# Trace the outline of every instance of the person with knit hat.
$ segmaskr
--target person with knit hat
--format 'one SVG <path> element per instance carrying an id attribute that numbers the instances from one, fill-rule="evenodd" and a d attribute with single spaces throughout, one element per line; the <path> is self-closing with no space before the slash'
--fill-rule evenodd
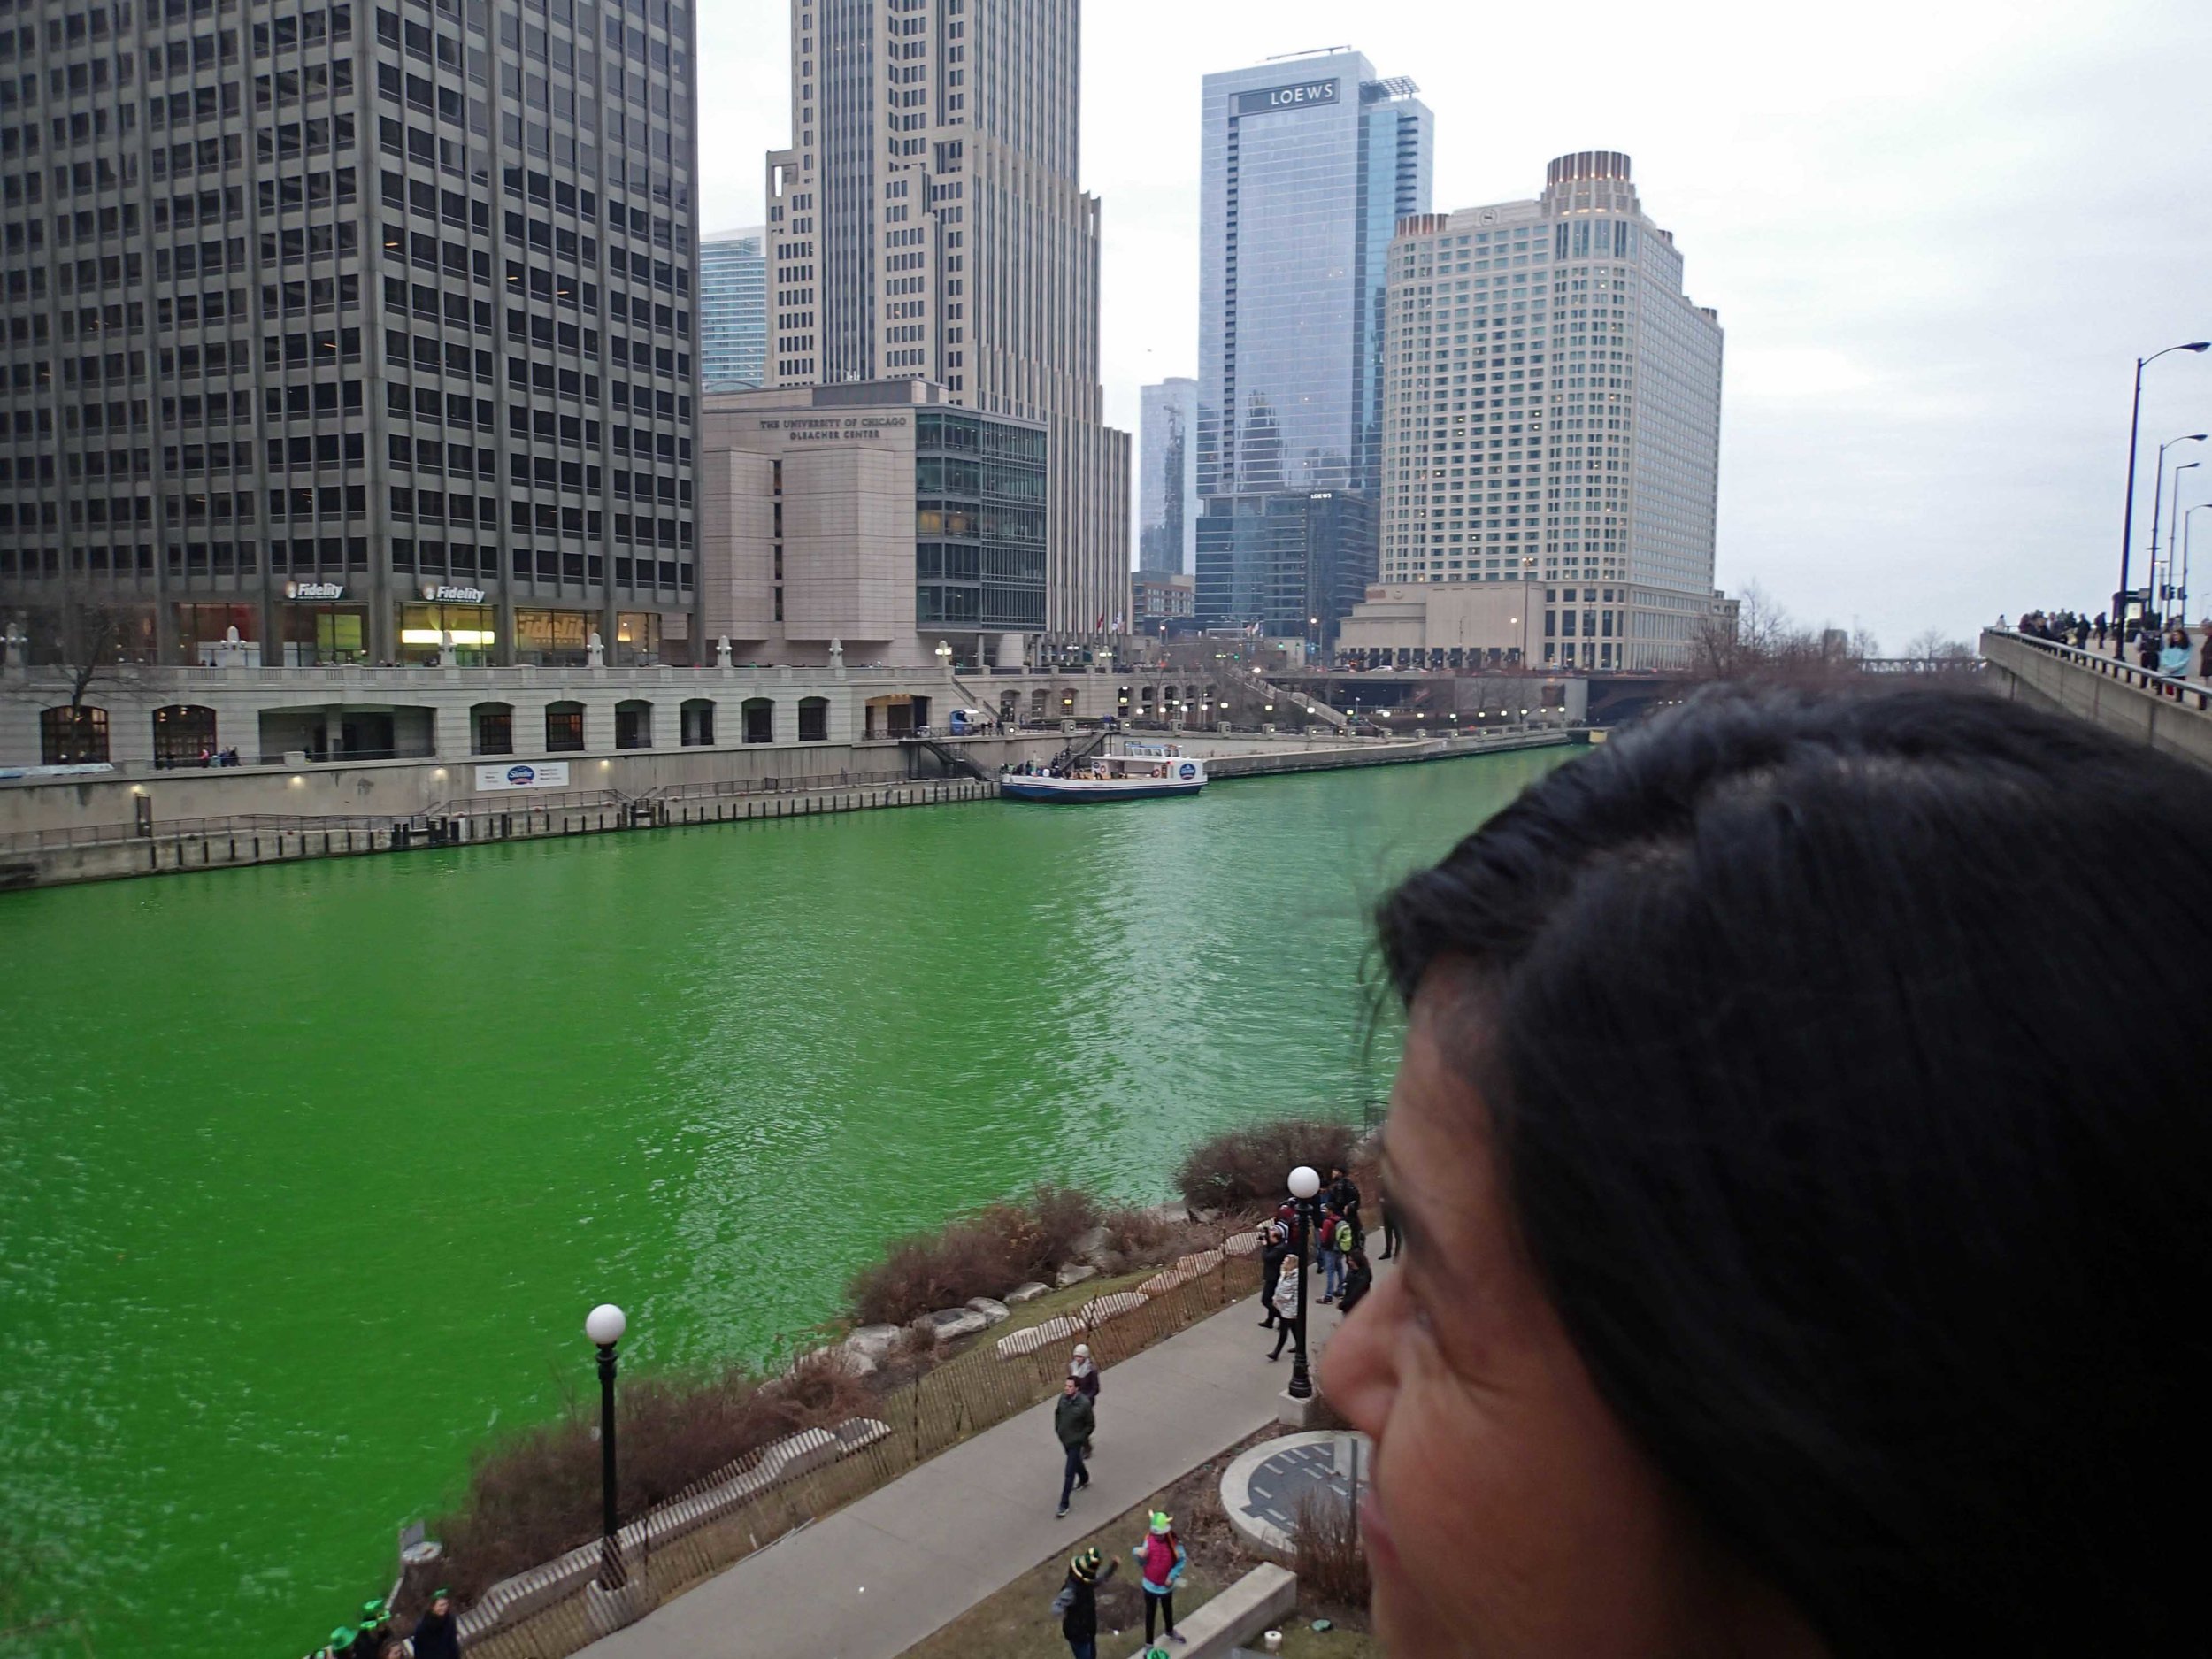
<path id="1" fill-rule="evenodd" d="M 1095 1596 L 1096 1587 L 1112 1577 L 1118 1563 L 1103 1558 L 1101 1551 L 1092 1546 L 1071 1556 L 1067 1577 L 1050 1609 L 1061 1618 L 1062 1632 L 1070 1647 L 1072 1659 L 1096 1659 L 1097 1617 Z"/>
<path id="2" fill-rule="evenodd" d="M 429 1608 L 419 1618 L 411 1637 L 414 1659 L 461 1659 L 457 1623 L 450 1590 L 442 1586 L 434 1590 Z"/>
<path id="3" fill-rule="evenodd" d="M 1175 1628 L 1172 1591 L 1187 1566 L 1187 1554 L 1174 1532 L 1171 1518 L 1163 1511 L 1152 1513 L 1148 1534 L 1131 1553 L 1140 1564 L 1141 1581 L 1145 1598 L 1146 1642 L 1148 1647 L 1154 1640 L 1156 1609 L 1167 1640 L 1181 1645 L 1186 1640 Z"/>

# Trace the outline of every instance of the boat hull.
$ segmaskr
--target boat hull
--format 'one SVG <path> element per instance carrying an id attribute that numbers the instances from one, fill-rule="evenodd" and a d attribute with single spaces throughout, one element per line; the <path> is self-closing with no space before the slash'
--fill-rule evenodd
<path id="1" fill-rule="evenodd" d="M 1001 793 L 1004 798 L 1056 803 L 1094 803 L 1195 795 L 1205 786 L 1203 778 L 1192 781 L 1154 780 L 1111 781 L 1010 775 L 1001 779 Z"/>

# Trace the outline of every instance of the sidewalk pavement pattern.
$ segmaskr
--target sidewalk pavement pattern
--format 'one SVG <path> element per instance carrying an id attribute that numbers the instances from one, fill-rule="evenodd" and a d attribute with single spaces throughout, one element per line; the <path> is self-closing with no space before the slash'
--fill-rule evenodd
<path id="1" fill-rule="evenodd" d="M 1274 1420 L 1293 1361 L 1265 1362 L 1273 1335 L 1256 1328 L 1261 1303 L 1253 1296 L 1104 1371 L 1089 1486 L 1074 1499 L 1067 1519 L 1055 1519 L 1062 1463 L 1048 1401 L 974 1437 L 840 1510 L 757 1553 L 585 1651 L 594 1659 L 893 1659 L 1043 1560 Z M 1315 1306 L 1309 1314 L 1316 1344 L 1323 1344 L 1340 1322 L 1334 1309 Z"/>

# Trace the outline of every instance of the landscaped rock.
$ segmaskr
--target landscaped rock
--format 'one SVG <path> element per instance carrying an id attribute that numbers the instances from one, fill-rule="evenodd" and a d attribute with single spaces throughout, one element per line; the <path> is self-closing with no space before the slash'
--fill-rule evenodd
<path id="1" fill-rule="evenodd" d="M 1062 1267 L 1055 1278 L 1058 1288 L 1067 1288 L 1097 1276 L 1098 1269 L 1084 1263 L 1071 1263 Z"/>
<path id="2" fill-rule="evenodd" d="M 1222 1250 L 1228 1256 L 1242 1257 L 1258 1254 L 1262 1248 L 1262 1240 L 1256 1231 L 1236 1234 L 1223 1242 Z"/>
<path id="3" fill-rule="evenodd" d="M 1094 1226 L 1078 1237 L 1071 1247 L 1072 1255 L 1079 1259 L 1090 1260 L 1107 1249 L 1109 1240 L 1108 1229 L 1102 1224 Z"/>
<path id="4" fill-rule="evenodd" d="M 1051 1287 L 1041 1282 L 1032 1281 L 1020 1286 L 1007 1293 L 1003 1300 L 1007 1304 L 1018 1305 L 1033 1300 L 1047 1294 Z"/>
<path id="5" fill-rule="evenodd" d="M 968 1309 L 982 1316 L 989 1325 L 1002 1324 L 1010 1317 L 1010 1311 L 1006 1304 L 996 1300 L 986 1297 L 972 1298 L 965 1304 Z"/>
<path id="6" fill-rule="evenodd" d="M 1125 1291 L 1097 1297 L 1084 1304 L 1078 1317 L 1086 1328 L 1094 1328 L 1144 1305 L 1148 1299 L 1144 1294 L 1135 1291 Z"/>
<path id="7" fill-rule="evenodd" d="M 863 1326 L 851 1333 L 845 1340 L 844 1347 L 850 1351 L 878 1361 L 886 1356 L 896 1347 L 902 1333 L 899 1326 L 886 1324 Z"/>
<path id="8" fill-rule="evenodd" d="M 950 1340 L 979 1332 L 987 1327 L 989 1322 L 983 1314 L 967 1307 L 941 1310 L 923 1316 L 917 1323 L 940 1342 Z"/>
<path id="9" fill-rule="evenodd" d="M 1156 1296 L 1218 1269 L 1224 1263 L 1223 1251 L 1215 1249 L 1184 1256 L 1170 1267 L 1139 1286 L 1138 1290 L 1147 1296 Z"/>
<path id="10" fill-rule="evenodd" d="M 1193 1207 L 1187 1211 L 1188 1220 L 1200 1225 L 1211 1225 L 1219 1219 L 1221 1212 L 1218 1209 L 1202 1207 Z"/>
<path id="11" fill-rule="evenodd" d="M 1076 1336 L 1083 1328 L 1076 1320 L 1063 1317 L 1048 1320 L 1000 1339 L 995 1348 L 1001 1360 L 1016 1358 L 1052 1344 Z"/>

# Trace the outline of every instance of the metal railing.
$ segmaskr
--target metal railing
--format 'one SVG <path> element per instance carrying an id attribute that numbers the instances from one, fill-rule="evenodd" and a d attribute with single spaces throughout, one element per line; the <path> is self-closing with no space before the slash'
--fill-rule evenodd
<path id="1" fill-rule="evenodd" d="M 2034 649 L 2054 657 L 2150 694 L 2174 700 L 2199 710 L 2212 710 L 2212 684 L 2163 673 L 2090 650 L 2009 630 L 1991 629 L 1987 632 Z"/>

